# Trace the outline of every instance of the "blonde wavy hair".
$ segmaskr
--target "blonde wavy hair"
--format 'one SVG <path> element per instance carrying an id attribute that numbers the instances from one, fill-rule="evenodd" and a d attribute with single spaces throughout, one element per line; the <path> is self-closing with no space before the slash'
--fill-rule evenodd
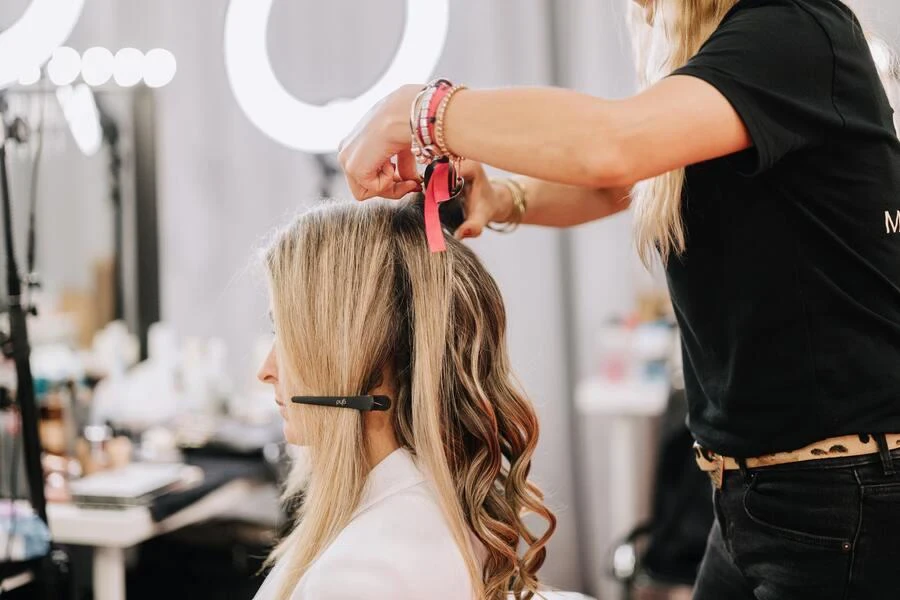
<path id="1" fill-rule="evenodd" d="M 630 9 L 629 17 L 634 54 L 642 87 L 649 87 L 687 63 L 709 38 L 738 0 L 652 0 L 641 7 L 629 0 Z M 682 197 L 685 180 L 685 169 L 681 168 L 637 184 L 631 194 L 635 213 L 635 241 L 640 256 L 645 265 L 649 267 L 658 253 L 664 265 L 673 254 L 679 254 L 685 251 L 685 229 L 682 217 Z M 894 107 L 900 106 L 900 84 L 897 79 L 898 69 L 894 57 L 890 52 L 888 57 L 878 65 L 883 80 Z M 887 51 L 887 46 L 879 42 L 878 47 Z M 895 122 L 900 132 L 900 117 Z"/>
<path id="2" fill-rule="evenodd" d="M 507 352 L 505 308 L 497 285 L 473 253 L 448 235 L 446 253 L 428 253 L 420 198 L 398 202 L 330 203 L 307 212 L 277 234 L 265 254 L 281 375 L 291 392 L 318 395 L 359 395 L 379 385 L 382 373 L 396 373 L 396 396 L 390 417 L 398 443 L 410 451 L 431 479 L 443 511 L 470 572 L 477 599 L 531 598 L 538 588 L 537 572 L 545 560 L 547 542 L 556 527 L 555 515 L 544 505 L 542 493 L 528 478 L 539 429 L 534 407 L 514 383 Z M 309 481 L 296 472 L 289 477 L 286 498 L 305 492 L 294 528 L 269 558 L 287 563 L 278 597 L 286 600 L 310 565 L 349 522 L 359 502 L 367 474 L 363 417 L 358 411 L 304 406 L 291 408 L 289 417 L 309 446 Z M 544 518 L 548 527 L 539 535 L 531 532 L 522 519 L 529 512 Z M 483 564 L 476 557 L 470 532 L 484 545 Z"/>

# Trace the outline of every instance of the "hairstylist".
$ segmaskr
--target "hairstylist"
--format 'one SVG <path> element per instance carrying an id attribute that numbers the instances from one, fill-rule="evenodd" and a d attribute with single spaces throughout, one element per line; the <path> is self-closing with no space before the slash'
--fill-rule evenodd
<path id="1" fill-rule="evenodd" d="M 717 518 L 696 587 L 697 600 L 900 598 L 900 298 L 900 150 L 889 105 L 861 27 L 849 8 L 835 0 L 660 0 L 641 3 L 654 35 L 670 45 L 663 61 L 646 66 L 657 82 L 632 99 L 610 101 L 562 89 L 425 90 L 420 86 L 402 87 L 373 109 L 342 146 L 340 158 L 356 198 L 399 197 L 418 186 L 411 152 L 411 113 L 417 150 L 466 158 L 468 218 L 456 235 L 475 236 L 488 224 L 567 226 L 601 218 L 634 205 L 638 247 L 645 261 L 659 251 L 664 262 L 683 337 L 690 427 L 699 444 L 698 464 L 713 477 Z M 525 177 L 491 183 L 477 163 L 489 164 Z"/>

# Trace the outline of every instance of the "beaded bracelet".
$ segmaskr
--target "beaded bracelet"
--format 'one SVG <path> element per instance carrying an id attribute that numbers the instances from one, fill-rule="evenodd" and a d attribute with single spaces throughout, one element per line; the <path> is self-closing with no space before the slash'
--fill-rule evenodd
<path id="1" fill-rule="evenodd" d="M 443 155 L 453 156 L 446 145 L 444 131 L 444 119 L 448 105 L 454 95 L 458 92 L 467 88 L 463 85 L 455 85 L 449 89 L 442 99 L 437 110 L 435 118 L 436 122 L 434 126 L 435 136 L 435 141 L 438 148 Z"/>

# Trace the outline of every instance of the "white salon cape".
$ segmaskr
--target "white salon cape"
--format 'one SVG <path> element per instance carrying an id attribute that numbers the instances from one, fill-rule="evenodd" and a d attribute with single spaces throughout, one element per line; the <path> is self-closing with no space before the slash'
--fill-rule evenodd
<path id="1" fill-rule="evenodd" d="M 352 520 L 329 547 L 315 560 L 294 589 L 292 600 L 473 600 L 472 583 L 462 555 L 453 538 L 450 528 L 439 507 L 437 497 L 407 450 L 398 449 L 381 461 L 369 474 L 361 503 Z M 253 600 L 273 600 L 280 586 L 281 565 L 276 564 Z"/>

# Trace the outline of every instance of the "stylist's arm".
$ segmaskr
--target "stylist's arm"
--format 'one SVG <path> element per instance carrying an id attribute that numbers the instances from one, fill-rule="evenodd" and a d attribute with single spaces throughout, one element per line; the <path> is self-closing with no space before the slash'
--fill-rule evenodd
<path id="1" fill-rule="evenodd" d="M 748 132 L 732 106 L 714 87 L 697 78 L 676 76 L 667 78 L 638 95 L 622 100 L 608 100 L 559 88 L 527 88 L 461 91 L 449 101 L 444 119 L 445 144 L 454 155 L 528 177 L 529 214 L 523 222 L 563 227 L 607 216 L 627 207 L 628 189 L 635 183 L 682 167 L 743 150 L 751 144 Z M 400 87 L 371 110 L 342 144 L 339 157 L 353 195 L 360 200 L 376 197 L 399 198 L 419 187 L 411 146 L 410 111 L 422 86 Z M 509 210 L 501 189 L 486 185 L 480 166 L 474 165 L 466 180 L 482 186 L 470 194 L 469 221 L 460 228 L 459 237 L 477 236 L 486 221 L 502 219 L 501 213 Z"/>

